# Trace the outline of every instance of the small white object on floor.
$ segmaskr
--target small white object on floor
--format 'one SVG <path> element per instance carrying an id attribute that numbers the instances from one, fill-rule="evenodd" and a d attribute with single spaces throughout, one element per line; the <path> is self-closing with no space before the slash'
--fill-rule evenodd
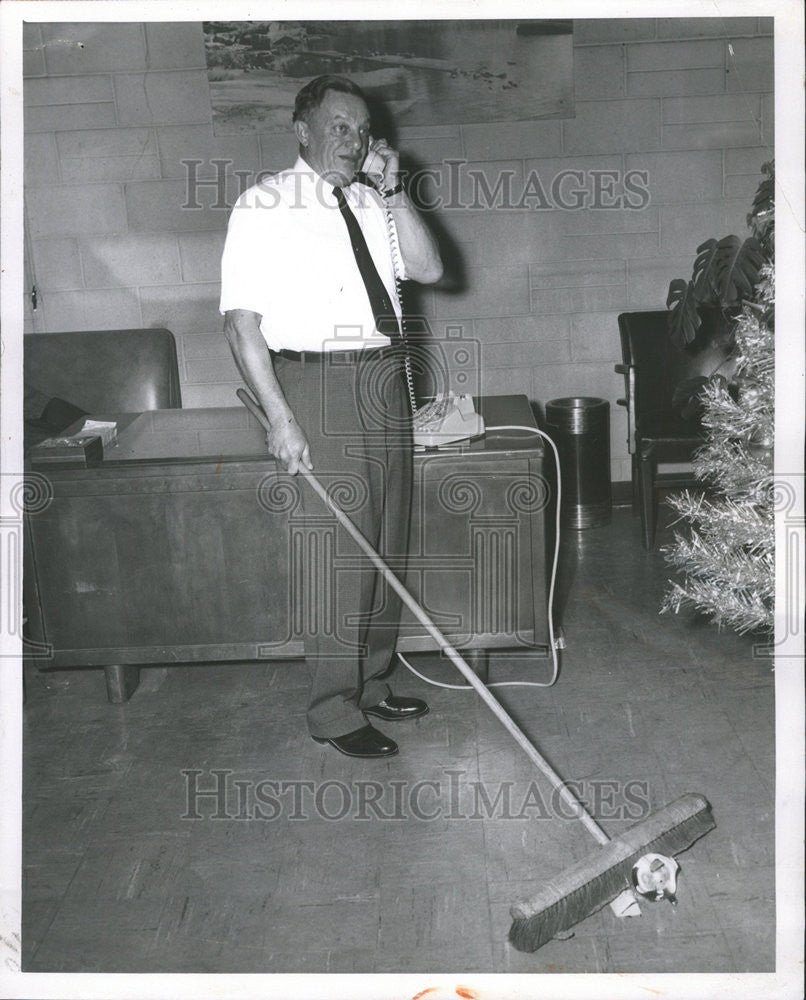
<path id="1" fill-rule="evenodd" d="M 640 906 L 633 890 L 628 888 L 620 893 L 610 904 L 610 908 L 616 917 L 621 918 L 641 916 L 641 911 Z"/>
<path id="2" fill-rule="evenodd" d="M 677 877 L 679 866 L 674 858 L 654 853 L 649 853 L 638 859 L 632 870 L 633 882 L 638 892 L 645 897 L 655 901 L 666 898 L 674 904 L 676 900 L 675 896 Z"/>

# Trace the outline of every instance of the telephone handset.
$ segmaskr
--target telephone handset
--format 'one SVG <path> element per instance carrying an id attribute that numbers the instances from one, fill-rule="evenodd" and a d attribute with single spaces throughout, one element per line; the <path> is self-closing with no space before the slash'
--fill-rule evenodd
<path id="1" fill-rule="evenodd" d="M 407 345 L 405 313 L 403 315 L 401 334 L 404 346 L 404 364 L 411 410 L 414 442 L 416 447 L 434 448 L 480 436 L 486 433 L 483 418 L 475 412 L 471 395 L 457 395 L 451 392 L 440 394 L 420 408 L 416 405 L 410 353 Z M 358 178 L 363 181 L 364 175 L 376 188 L 380 189 L 386 165 L 385 159 L 371 148 L 361 167 Z M 396 229 L 388 205 L 386 213 L 397 291 L 398 301 L 402 302 L 401 261 Z"/>
<path id="2" fill-rule="evenodd" d="M 385 159 L 377 152 L 370 149 L 360 169 L 359 174 L 366 176 L 377 184 L 382 180 L 384 174 L 386 163 Z"/>

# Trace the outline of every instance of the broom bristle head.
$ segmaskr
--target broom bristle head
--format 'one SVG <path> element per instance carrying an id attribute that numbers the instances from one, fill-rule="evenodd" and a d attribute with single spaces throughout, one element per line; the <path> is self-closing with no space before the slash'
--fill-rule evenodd
<path id="1" fill-rule="evenodd" d="M 690 792 L 631 827 L 620 836 L 599 848 L 593 857 L 584 859 L 548 882 L 537 896 L 511 907 L 513 920 L 509 940 L 517 950 L 533 952 L 559 933 L 572 927 L 607 904 L 631 884 L 629 880 L 632 867 L 644 853 L 655 852 L 672 856 L 685 850 L 715 826 L 709 803 L 700 795 Z"/>

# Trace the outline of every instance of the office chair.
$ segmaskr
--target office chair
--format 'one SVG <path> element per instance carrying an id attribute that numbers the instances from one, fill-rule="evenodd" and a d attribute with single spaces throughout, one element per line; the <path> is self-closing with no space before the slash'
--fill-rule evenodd
<path id="1" fill-rule="evenodd" d="M 658 463 L 689 463 L 695 450 L 704 442 L 704 430 L 698 416 L 685 419 L 673 404 L 674 389 L 683 381 L 698 375 L 709 376 L 717 370 L 727 375 L 729 349 L 724 338 L 713 338 L 711 327 L 705 325 L 692 343 L 682 350 L 673 344 L 667 331 L 667 310 L 621 313 L 618 318 L 623 363 L 615 366 L 616 372 L 625 375 L 626 397 L 617 401 L 627 409 L 629 450 L 632 460 L 632 483 L 633 513 L 640 512 L 644 547 L 651 550 L 654 542 L 656 515 L 656 493 L 659 488 L 678 488 L 695 483 L 692 471 L 658 473 Z"/>

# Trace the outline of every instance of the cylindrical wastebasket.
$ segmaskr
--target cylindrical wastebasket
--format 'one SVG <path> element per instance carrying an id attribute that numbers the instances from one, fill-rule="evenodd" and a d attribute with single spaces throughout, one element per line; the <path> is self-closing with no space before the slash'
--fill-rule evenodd
<path id="1" fill-rule="evenodd" d="M 573 529 L 583 529 L 600 526 L 609 523 L 611 516 L 609 401 L 595 397 L 579 396 L 555 399 L 547 403 L 545 408 L 547 431 L 556 444 L 560 458 L 561 484 L 561 522 Z"/>

